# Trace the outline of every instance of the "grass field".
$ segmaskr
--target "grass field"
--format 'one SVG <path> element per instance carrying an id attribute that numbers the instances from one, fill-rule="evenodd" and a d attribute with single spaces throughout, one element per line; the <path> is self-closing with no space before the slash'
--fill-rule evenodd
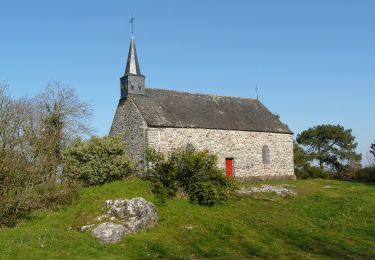
<path id="1" fill-rule="evenodd" d="M 334 258 L 375 259 L 375 185 L 371 185 L 325 180 L 312 180 L 257 182 L 243 185 L 279 184 L 287 183 L 298 193 L 297 197 L 282 198 L 277 196 L 259 195 L 234 200 L 224 205 L 209 207 L 194 205 L 183 199 L 170 200 L 164 205 L 158 205 L 159 223 L 155 228 L 125 237 L 120 243 L 112 245 L 100 245 L 89 233 L 80 233 L 79 228 L 101 213 L 104 200 L 112 198 L 129 198 L 141 196 L 148 200 L 156 202 L 154 197 L 150 194 L 148 182 L 133 179 L 109 184 L 99 187 L 83 189 L 79 202 L 55 212 L 38 212 L 15 228 L 9 229 L 0 229 L 0 258 L 11 259 L 19 258 L 28 259 L 58 258 L 73 259 L 143 259 L 147 258 L 186 259 L 216 258 L 221 259 L 243 259 L 251 257 L 266 258 L 286 258 L 309 259 Z"/>

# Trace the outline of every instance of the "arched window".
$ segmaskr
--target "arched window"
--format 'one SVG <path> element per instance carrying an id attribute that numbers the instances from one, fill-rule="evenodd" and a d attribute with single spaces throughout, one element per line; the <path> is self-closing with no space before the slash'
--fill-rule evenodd
<path id="1" fill-rule="evenodd" d="M 263 163 L 265 164 L 269 164 L 270 162 L 270 151 L 268 146 L 266 145 L 264 145 L 262 149 L 262 155 Z"/>

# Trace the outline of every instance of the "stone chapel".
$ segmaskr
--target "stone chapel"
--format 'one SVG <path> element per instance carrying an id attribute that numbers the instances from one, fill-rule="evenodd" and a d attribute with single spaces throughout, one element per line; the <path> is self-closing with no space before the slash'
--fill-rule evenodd
<path id="1" fill-rule="evenodd" d="M 293 132 L 273 114 L 257 99 L 213 95 L 149 88 L 145 88 L 145 76 L 141 74 L 134 38 L 132 34 L 130 44 L 125 72 L 120 80 L 121 90 L 121 95 L 110 131 L 110 135 L 122 135 L 128 144 L 127 149 L 134 159 L 138 161 L 143 160 L 146 148 L 153 148 L 168 155 L 173 150 L 184 146 L 191 145 L 197 149 L 206 149 L 217 154 L 219 161 L 219 166 L 225 169 L 227 176 L 245 180 L 258 180 L 284 178 L 294 179 L 293 146 Z"/>

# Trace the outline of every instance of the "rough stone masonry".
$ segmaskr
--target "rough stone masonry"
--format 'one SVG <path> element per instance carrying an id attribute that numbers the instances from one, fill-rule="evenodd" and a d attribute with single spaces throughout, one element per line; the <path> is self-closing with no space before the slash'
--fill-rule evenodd
<path id="1" fill-rule="evenodd" d="M 206 149 L 218 155 L 219 166 L 225 169 L 225 158 L 233 158 L 233 173 L 235 178 L 240 179 L 260 179 L 283 178 L 294 178 L 293 155 L 293 140 L 291 135 L 275 133 L 255 132 L 227 130 L 206 129 L 184 128 L 148 128 L 148 146 L 168 154 L 178 147 L 185 147 L 188 143 L 199 149 Z M 263 156 L 262 149 L 265 144 L 269 147 L 269 162 L 263 162 Z"/>

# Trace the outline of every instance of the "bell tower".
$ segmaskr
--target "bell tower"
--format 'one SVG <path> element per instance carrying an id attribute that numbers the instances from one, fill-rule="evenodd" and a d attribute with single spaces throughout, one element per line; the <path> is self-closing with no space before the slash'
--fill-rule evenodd
<path id="1" fill-rule="evenodd" d="M 138 60 L 133 33 L 132 33 L 129 50 L 127 62 L 125 72 L 123 76 L 120 80 L 121 84 L 121 96 L 120 100 L 125 99 L 129 93 L 134 94 L 144 94 L 145 88 L 145 76 L 141 74 L 140 68 Z M 133 22 L 134 18 L 130 21 Z"/>

